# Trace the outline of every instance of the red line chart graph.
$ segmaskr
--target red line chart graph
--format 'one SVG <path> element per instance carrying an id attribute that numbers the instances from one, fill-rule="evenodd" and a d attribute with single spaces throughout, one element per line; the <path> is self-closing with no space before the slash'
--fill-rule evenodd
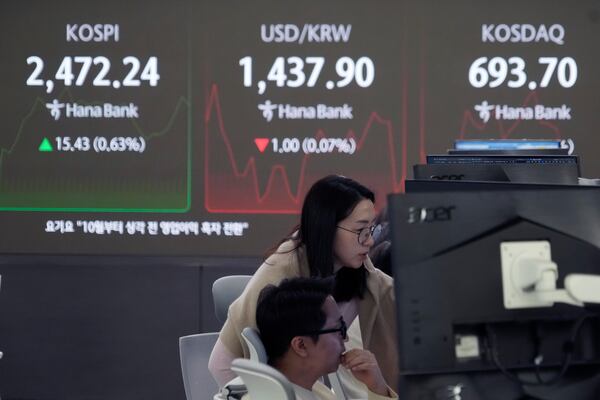
<path id="1" fill-rule="evenodd" d="M 345 174 L 359 180 L 375 191 L 377 199 L 391 192 L 402 192 L 407 174 L 406 146 L 407 142 L 407 125 L 402 123 L 400 138 L 395 138 L 393 123 L 373 110 L 360 130 L 348 129 L 344 137 L 356 139 L 356 153 L 342 161 L 336 160 L 332 171 L 323 170 L 323 161 L 318 159 L 319 155 L 304 154 L 288 161 L 272 163 L 267 173 L 258 169 L 256 156 L 249 156 L 245 162 L 236 162 L 236 153 L 225 125 L 217 84 L 213 84 L 208 95 L 204 115 L 204 201 L 207 211 L 214 213 L 271 214 L 295 214 L 299 213 L 303 198 L 312 183 L 326 174 L 335 172 Z M 297 179 L 290 179 L 288 167 L 291 162 L 299 163 Z M 312 136 L 318 139 L 328 136 L 323 128 L 317 128 Z M 263 176 L 267 176 L 266 183 L 261 191 L 261 184 Z M 254 147 L 253 141 L 249 138 L 248 145 Z M 406 116 L 406 109 L 401 114 Z"/>

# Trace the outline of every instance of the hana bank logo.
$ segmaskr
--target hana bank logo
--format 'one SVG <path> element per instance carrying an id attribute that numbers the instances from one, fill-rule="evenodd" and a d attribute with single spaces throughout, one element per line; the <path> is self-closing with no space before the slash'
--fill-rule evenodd
<path id="1" fill-rule="evenodd" d="M 529 106 L 513 106 L 505 104 L 489 104 L 486 99 L 479 104 L 475 104 L 474 108 L 483 122 L 486 123 L 492 118 L 496 120 L 506 120 L 510 121 L 525 120 L 548 121 L 554 121 L 571 120 L 572 109 L 565 104 L 551 107 L 540 104 Z"/>
<path id="2" fill-rule="evenodd" d="M 50 111 L 50 115 L 54 118 L 55 121 L 60 119 L 61 115 L 61 109 L 65 107 L 65 103 L 61 103 L 56 99 L 54 99 L 52 103 L 46 103 L 46 108 Z"/>
<path id="3" fill-rule="evenodd" d="M 345 120 L 353 119 L 353 107 L 347 104 L 333 106 L 325 104 L 302 105 L 284 104 L 273 104 L 270 100 L 266 100 L 263 104 L 258 104 L 258 110 L 262 112 L 262 116 L 268 123 L 275 117 L 282 120 Z"/>
<path id="4" fill-rule="evenodd" d="M 266 100 L 263 104 L 259 104 L 258 107 L 259 110 L 262 111 L 262 115 L 269 123 L 272 119 L 274 114 L 273 110 L 277 109 L 278 105 L 276 104 L 272 104 L 270 100 Z"/>
<path id="5" fill-rule="evenodd" d="M 491 111 L 494 110 L 495 106 L 494 105 L 490 105 L 485 99 L 481 104 L 477 105 L 474 106 L 475 111 L 477 111 L 480 119 L 482 119 L 485 124 L 489 121 L 491 115 Z"/>

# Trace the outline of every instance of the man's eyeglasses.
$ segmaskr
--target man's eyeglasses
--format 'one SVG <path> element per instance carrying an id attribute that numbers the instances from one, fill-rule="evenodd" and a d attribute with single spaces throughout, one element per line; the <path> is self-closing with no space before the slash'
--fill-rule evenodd
<path id="1" fill-rule="evenodd" d="M 340 317 L 339 322 L 340 320 L 340 327 L 338 328 L 334 328 L 315 331 L 307 332 L 303 335 L 319 335 L 337 332 L 341 332 L 340 333 L 344 341 L 348 338 L 347 333 L 347 327 L 343 317 Z"/>
<path id="2" fill-rule="evenodd" d="M 379 235 L 383 227 L 379 224 L 368 227 L 362 229 L 357 231 L 349 229 L 339 226 L 337 228 L 353 233 L 357 235 L 358 243 L 364 245 L 371 237 Z"/>

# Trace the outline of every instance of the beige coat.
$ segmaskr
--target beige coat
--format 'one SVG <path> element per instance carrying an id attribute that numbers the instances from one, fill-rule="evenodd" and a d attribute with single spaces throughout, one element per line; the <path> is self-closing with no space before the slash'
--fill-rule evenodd
<path id="1" fill-rule="evenodd" d="M 392 278 L 374 267 L 368 258 L 364 264 L 368 272 L 367 287 L 364 297 L 359 303 L 359 319 L 364 348 L 374 353 L 385 379 L 392 389 L 397 392 L 397 388 L 399 376 L 396 330 L 395 298 Z M 256 327 L 255 315 L 258 297 L 262 289 L 269 284 L 278 284 L 283 280 L 287 278 L 310 276 L 309 268 L 305 257 L 302 248 L 290 251 L 294 246 L 293 242 L 289 241 L 282 244 L 275 253 L 268 258 L 256 272 L 239 298 L 232 303 L 229 309 L 228 317 L 220 333 L 220 340 L 235 357 L 250 357 L 241 335 L 241 331 L 247 326 Z"/>

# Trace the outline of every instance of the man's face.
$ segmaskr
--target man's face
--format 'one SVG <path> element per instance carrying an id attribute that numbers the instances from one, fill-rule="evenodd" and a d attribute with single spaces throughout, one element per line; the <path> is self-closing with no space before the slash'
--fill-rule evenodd
<path id="1" fill-rule="evenodd" d="M 339 331 L 319 335 L 316 343 L 309 339 L 307 341 L 310 363 L 310 368 L 314 368 L 318 375 L 324 375 L 336 371 L 340 362 L 340 358 L 345 349 L 342 335 Z M 328 296 L 323 304 L 322 309 L 326 316 L 326 321 L 321 330 L 340 328 L 342 323 L 340 310 L 332 296 Z"/>

